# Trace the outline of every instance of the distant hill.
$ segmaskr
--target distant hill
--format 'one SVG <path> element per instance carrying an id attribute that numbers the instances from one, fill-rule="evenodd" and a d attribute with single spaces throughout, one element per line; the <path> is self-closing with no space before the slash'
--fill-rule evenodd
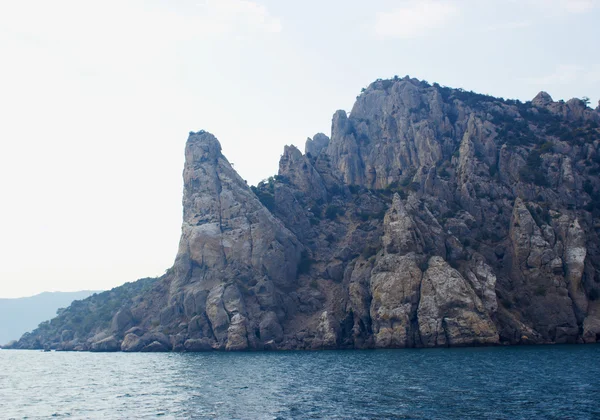
<path id="1" fill-rule="evenodd" d="M 55 317 L 58 309 L 68 307 L 73 301 L 85 299 L 97 291 L 87 291 L 69 292 L 45 292 L 31 297 L 10 299 L 0 299 L 0 345 L 6 344 L 12 340 L 17 340 L 26 332 L 32 331 L 42 322 Z"/>

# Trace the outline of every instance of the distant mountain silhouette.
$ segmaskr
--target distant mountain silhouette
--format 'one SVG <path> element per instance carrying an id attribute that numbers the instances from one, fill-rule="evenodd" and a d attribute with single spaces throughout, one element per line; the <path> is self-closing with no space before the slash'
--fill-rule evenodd
<path id="1" fill-rule="evenodd" d="M 33 330 L 42 322 L 55 317 L 58 309 L 68 307 L 73 301 L 84 299 L 97 291 L 79 291 L 77 292 L 46 292 L 30 297 L 10 299 L 0 299 L 0 345 L 6 344 L 12 340 L 17 340 L 25 333 Z"/>

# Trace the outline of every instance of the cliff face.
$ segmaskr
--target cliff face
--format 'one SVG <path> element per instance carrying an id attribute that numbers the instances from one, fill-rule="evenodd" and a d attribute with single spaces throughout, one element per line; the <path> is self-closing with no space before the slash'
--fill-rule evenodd
<path id="1" fill-rule="evenodd" d="M 530 103 L 499 99 L 406 78 L 373 82 L 359 97 L 350 114 L 338 110 L 333 118 L 331 138 L 319 133 L 306 141 L 305 154 L 292 145 L 284 148 L 278 175 L 250 189 L 222 155 L 218 141 L 208 132 L 191 133 L 186 146 L 182 235 L 174 267 L 150 287 L 131 292 L 117 304 L 82 302 L 91 324 L 81 329 L 74 315 L 77 308 L 69 308 L 49 324 L 25 336 L 12 347 L 107 351 L 192 351 L 211 350 L 424 347 L 532 343 L 596 342 L 600 340 L 600 260 L 598 230 L 600 226 L 600 109 L 590 110 L 583 101 L 555 102 L 543 91 Z M 92 322 L 95 312 L 110 313 L 113 322 Z"/>

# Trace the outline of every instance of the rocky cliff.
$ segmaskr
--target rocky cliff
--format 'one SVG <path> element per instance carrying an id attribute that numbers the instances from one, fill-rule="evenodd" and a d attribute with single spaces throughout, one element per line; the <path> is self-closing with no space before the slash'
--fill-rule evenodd
<path id="1" fill-rule="evenodd" d="M 600 107 L 593 110 L 582 99 L 555 102 L 544 91 L 525 104 L 406 78 L 376 81 L 361 93 L 349 115 L 339 110 L 333 117 L 331 137 L 319 133 L 306 141 L 305 154 L 293 146 L 285 146 L 277 175 L 250 188 L 222 155 L 219 142 L 208 132 L 190 133 L 185 152 L 182 236 L 174 266 L 160 278 L 137 289 L 130 286 L 122 299 L 83 301 L 89 325 L 80 329 L 71 307 L 12 347 L 104 351 L 169 351 L 421 347 L 540 343 L 579 343 L 600 341 L 600 182 Z M 94 312 L 106 313 L 103 321 L 93 322 Z"/>

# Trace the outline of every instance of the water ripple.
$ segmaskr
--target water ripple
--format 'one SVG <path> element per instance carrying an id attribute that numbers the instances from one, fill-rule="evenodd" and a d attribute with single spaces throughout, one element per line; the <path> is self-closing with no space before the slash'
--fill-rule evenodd
<path id="1" fill-rule="evenodd" d="M 453 418 L 516 419 L 540 418 L 571 419 L 600 418 L 600 345 L 453 349 L 262 353 L 149 354 L 106 354 L 21 351 L 0 351 L 0 418 L 7 418 L 156 418 L 317 419 L 321 418 L 340 419 L 402 418 L 408 419 Z"/>

